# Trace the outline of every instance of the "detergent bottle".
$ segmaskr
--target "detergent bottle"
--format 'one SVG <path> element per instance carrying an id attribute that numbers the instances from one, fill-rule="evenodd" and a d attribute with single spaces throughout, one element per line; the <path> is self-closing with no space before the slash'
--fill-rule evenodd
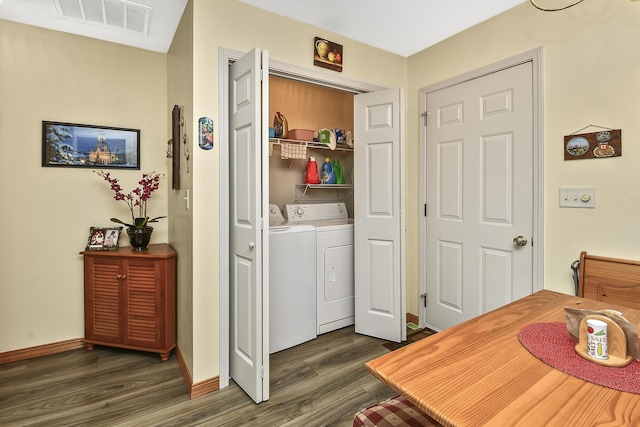
<path id="1" fill-rule="evenodd" d="M 318 171 L 318 166 L 315 160 L 315 157 L 309 157 L 307 165 L 304 174 L 304 184 L 319 184 L 320 182 Z"/>
<path id="2" fill-rule="evenodd" d="M 321 180 L 322 184 L 336 184 L 336 176 L 333 167 L 331 163 L 330 158 L 327 157 L 322 167 Z"/>
<path id="3" fill-rule="evenodd" d="M 343 170 L 340 164 L 338 159 L 334 159 L 333 162 L 333 167 L 336 179 L 336 184 L 343 184 L 345 183 Z"/>
<path id="4" fill-rule="evenodd" d="M 282 138 L 286 139 L 288 136 L 288 122 L 286 118 L 282 113 L 278 111 L 274 117 L 274 121 L 273 126 L 275 130 L 275 138 Z"/>

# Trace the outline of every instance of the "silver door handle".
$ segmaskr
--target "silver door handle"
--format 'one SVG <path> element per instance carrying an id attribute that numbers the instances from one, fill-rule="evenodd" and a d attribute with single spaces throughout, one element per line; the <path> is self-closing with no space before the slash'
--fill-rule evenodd
<path id="1" fill-rule="evenodd" d="M 528 241 L 526 237 L 521 235 L 516 237 L 513 240 L 514 245 L 519 246 L 526 246 Z"/>
<path id="2" fill-rule="evenodd" d="M 255 243 L 253 242 L 249 242 L 249 248 L 252 249 L 255 247 Z"/>

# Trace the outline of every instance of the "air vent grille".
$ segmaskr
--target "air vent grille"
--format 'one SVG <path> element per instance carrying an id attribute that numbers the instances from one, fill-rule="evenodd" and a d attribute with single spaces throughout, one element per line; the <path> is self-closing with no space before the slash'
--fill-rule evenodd
<path id="1" fill-rule="evenodd" d="M 147 35 L 151 10 L 150 7 L 123 0 L 54 0 L 59 17 L 71 18 L 128 30 Z"/>

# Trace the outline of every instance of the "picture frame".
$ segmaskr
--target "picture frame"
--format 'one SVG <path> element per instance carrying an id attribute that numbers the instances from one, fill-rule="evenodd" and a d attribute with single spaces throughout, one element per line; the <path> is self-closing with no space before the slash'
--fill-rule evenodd
<path id="1" fill-rule="evenodd" d="M 114 251 L 118 249 L 119 245 L 118 241 L 122 231 L 123 227 L 98 227 L 92 226 L 90 228 L 90 232 L 85 250 L 90 251 Z"/>
<path id="2" fill-rule="evenodd" d="M 51 121 L 42 121 L 42 167 L 66 167 L 112 169 L 125 169 L 140 170 L 140 130 L 96 125 L 92 125 Z"/>
<path id="3" fill-rule="evenodd" d="M 621 129 L 606 129 L 588 133 L 572 134 L 564 136 L 564 160 L 591 159 L 597 159 L 617 157 L 622 156 L 622 133 Z"/>
<path id="4" fill-rule="evenodd" d="M 337 43 L 329 41 L 320 37 L 315 37 L 313 49 L 314 55 L 314 65 L 340 72 L 342 72 L 343 62 L 343 46 Z"/>

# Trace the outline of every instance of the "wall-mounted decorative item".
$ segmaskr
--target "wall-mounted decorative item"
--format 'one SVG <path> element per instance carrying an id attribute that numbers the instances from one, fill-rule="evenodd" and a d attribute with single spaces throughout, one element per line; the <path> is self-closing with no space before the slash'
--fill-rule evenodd
<path id="1" fill-rule="evenodd" d="M 201 117 L 198 122 L 199 135 L 198 137 L 199 147 L 204 150 L 211 150 L 214 145 L 214 128 L 213 119 L 206 117 Z"/>
<path id="2" fill-rule="evenodd" d="M 188 137 L 186 133 L 185 131 L 184 133 L 184 126 L 182 126 L 183 135 L 182 136 L 182 140 L 184 147 L 184 156 L 186 161 L 185 164 L 185 168 L 187 175 L 189 172 L 189 166 L 190 152 L 188 142 Z M 181 122 L 182 124 L 185 122 Z"/>
<path id="3" fill-rule="evenodd" d="M 90 232 L 87 245 L 85 250 L 89 250 L 114 251 L 118 249 L 118 241 L 123 227 L 90 227 Z"/>
<path id="4" fill-rule="evenodd" d="M 171 118 L 172 128 L 172 177 L 172 189 L 176 190 L 180 188 L 180 154 L 180 121 L 180 109 L 178 105 L 174 105 Z"/>
<path id="5" fill-rule="evenodd" d="M 586 159 L 616 157 L 622 155 L 621 138 L 621 129 L 599 128 L 603 129 L 597 132 L 585 133 L 574 133 L 564 137 L 564 160 Z M 587 128 L 584 128 L 577 132 L 580 132 Z"/>
<path id="6" fill-rule="evenodd" d="M 314 42 L 314 65 L 321 67 L 326 68 L 340 72 L 342 71 L 343 61 L 343 46 L 319 37 L 315 37 Z"/>
<path id="7" fill-rule="evenodd" d="M 73 167 L 98 168 L 140 169 L 140 130 L 93 125 L 89 125 L 48 121 L 42 121 L 42 166 L 49 167 Z"/>

